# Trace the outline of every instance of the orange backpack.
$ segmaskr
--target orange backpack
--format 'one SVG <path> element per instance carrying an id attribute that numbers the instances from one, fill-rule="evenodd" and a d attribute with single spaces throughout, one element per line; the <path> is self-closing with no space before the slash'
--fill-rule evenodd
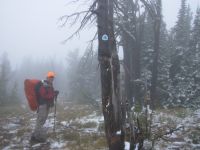
<path id="1" fill-rule="evenodd" d="M 38 97 L 37 88 L 39 91 L 39 88 L 41 81 L 36 79 L 26 79 L 24 82 L 24 89 L 27 101 L 28 101 L 29 106 L 32 111 L 36 111 L 38 107 Z"/>

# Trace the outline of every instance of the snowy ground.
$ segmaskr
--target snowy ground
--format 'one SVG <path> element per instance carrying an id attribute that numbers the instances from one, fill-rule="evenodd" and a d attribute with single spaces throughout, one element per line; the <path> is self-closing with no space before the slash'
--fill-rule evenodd
<path id="1" fill-rule="evenodd" d="M 96 149 L 95 146 L 100 150 L 106 149 L 104 133 L 101 128 L 103 121 L 103 117 L 97 114 L 97 112 L 92 109 L 88 106 L 79 106 L 77 111 L 77 106 L 73 106 L 67 109 L 62 107 L 58 107 L 57 117 L 56 122 L 56 130 L 54 133 L 53 130 L 54 123 L 53 110 L 49 115 L 48 119 L 44 125 L 48 132 L 48 139 L 46 143 L 32 144 L 30 141 L 31 132 L 33 131 L 36 120 L 36 113 L 32 113 L 29 111 L 26 112 L 22 111 L 20 115 L 19 111 L 18 114 L 12 113 L 12 114 L 0 116 L 0 149 L 5 150 L 11 150 L 22 149 L 27 150 L 31 149 L 36 150 L 44 149 L 44 150 L 48 149 L 53 150 L 61 149 L 69 150 L 73 149 L 75 150 Z"/>
<path id="2" fill-rule="evenodd" d="M 58 111 L 56 125 L 56 133 L 53 132 L 53 125 L 54 121 L 53 116 L 53 112 L 51 112 L 47 121 L 45 125 L 48 131 L 48 139 L 46 143 L 34 144 L 30 144 L 29 139 L 35 123 L 36 119 L 36 114 L 29 111 L 20 110 L 23 112 L 14 113 L 6 115 L 0 115 L 0 149 L 4 150 L 17 149 L 22 149 L 27 150 L 31 149 L 35 150 L 40 149 L 48 149 L 52 150 L 56 149 L 75 150 L 106 150 L 106 144 L 104 134 L 103 125 L 103 118 L 99 112 L 94 108 L 87 106 L 81 105 L 83 106 L 58 107 Z M 171 113 L 168 111 L 160 111 L 155 113 L 154 122 L 154 131 L 156 134 L 156 130 L 164 131 L 181 127 L 180 129 L 172 133 L 162 137 L 155 141 L 155 150 L 199 150 L 200 148 L 200 109 L 193 112 L 187 113 L 190 115 L 185 115 L 183 116 Z M 148 147 L 149 142 L 145 140 L 145 147 Z M 129 144 L 130 143 L 126 142 L 126 150 L 128 150 Z"/>
<path id="3" fill-rule="evenodd" d="M 164 113 L 158 113 L 156 114 L 156 118 L 154 124 L 156 124 L 156 119 L 157 121 L 157 126 L 153 127 L 157 130 L 159 127 L 159 131 L 163 131 L 163 129 L 166 130 L 162 133 L 168 132 L 170 133 L 158 139 L 155 143 L 155 149 L 160 150 L 160 149 L 169 150 L 200 150 L 200 110 L 197 110 L 193 112 L 190 112 L 190 115 L 182 114 L 187 116 L 185 117 L 179 117 Z M 170 132 L 170 131 L 178 129 L 175 131 L 171 133 Z M 186 110 L 185 113 L 187 112 Z"/>

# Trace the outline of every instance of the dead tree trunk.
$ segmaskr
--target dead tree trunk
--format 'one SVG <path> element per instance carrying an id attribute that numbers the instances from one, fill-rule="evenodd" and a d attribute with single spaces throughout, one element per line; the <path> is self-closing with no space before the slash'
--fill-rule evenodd
<path id="1" fill-rule="evenodd" d="M 121 10 L 122 14 L 122 19 L 123 17 L 122 24 L 120 25 L 122 32 L 122 43 L 124 55 L 124 59 L 125 79 L 125 98 L 127 102 L 127 114 L 129 126 L 129 133 L 130 149 L 134 149 L 135 148 L 137 143 L 139 143 L 137 139 L 138 139 L 138 135 L 135 131 L 135 127 L 137 127 L 137 125 L 135 121 L 134 123 L 133 117 L 133 113 L 132 106 L 138 104 L 142 105 L 141 99 L 139 96 L 139 89 L 135 81 L 140 78 L 140 49 L 141 51 L 140 41 L 142 34 L 142 28 L 137 21 L 142 18 L 141 17 L 141 16 L 137 17 L 137 15 L 136 15 L 138 11 L 137 7 L 138 5 L 138 1 L 135 1 L 126 0 L 122 1 L 123 6 Z M 142 145 L 142 143 L 139 144 Z"/>
<path id="2" fill-rule="evenodd" d="M 158 62 L 159 54 L 160 38 L 160 33 L 161 17 L 161 0 L 157 0 L 156 10 L 157 14 L 156 13 L 154 20 L 155 18 L 154 29 L 154 55 L 152 71 L 151 87 L 150 91 L 151 105 L 152 109 L 155 109 L 156 92 L 157 83 L 158 73 Z"/>
<path id="3" fill-rule="evenodd" d="M 98 0 L 97 18 L 98 32 L 98 57 L 100 65 L 101 80 L 102 94 L 102 106 L 104 118 L 105 127 L 105 131 L 108 145 L 110 150 L 123 150 L 124 148 L 124 139 L 121 121 L 122 119 L 120 102 L 119 89 L 119 61 L 116 49 L 116 44 L 114 35 L 113 20 L 113 1 L 111 0 Z"/>

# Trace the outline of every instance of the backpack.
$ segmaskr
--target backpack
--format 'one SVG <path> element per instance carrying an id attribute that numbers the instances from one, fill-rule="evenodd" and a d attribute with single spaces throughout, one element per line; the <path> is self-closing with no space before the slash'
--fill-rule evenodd
<path id="1" fill-rule="evenodd" d="M 39 90 L 42 84 L 43 83 L 39 80 L 35 79 L 26 79 L 24 82 L 24 89 L 26 98 L 28 102 L 29 106 L 32 111 L 36 111 L 39 105 L 38 102 Z"/>

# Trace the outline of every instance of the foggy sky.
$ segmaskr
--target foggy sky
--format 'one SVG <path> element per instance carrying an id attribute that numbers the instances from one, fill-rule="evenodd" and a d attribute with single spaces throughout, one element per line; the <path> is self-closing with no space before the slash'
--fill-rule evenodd
<path id="1" fill-rule="evenodd" d="M 72 33 L 72 29 L 68 27 L 62 28 L 59 27 L 60 22 L 57 20 L 62 16 L 66 14 L 72 13 L 75 9 L 74 5 L 66 5 L 68 0 L 0 0 L 0 56 L 3 52 L 7 52 L 12 65 L 12 66 L 16 67 L 16 65 L 21 63 L 21 59 L 25 57 L 30 57 L 30 56 L 36 60 L 52 58 L 58 60 L 64 60 L 66 55 L 68 51 L 79 48 L 83 51 L 86 47 L 88 41 L 93 38 L 92 35 L 95 30 L 89 28 L 81 33 L 80 37 L 76 37 L 75 39 L 71 40 L 65 44 L 60 44 Z M 168 29 L 174 25 L 176 21 L 178 12 L 180 5 L 181 0 L 163 0 L 163 12 L 164 20 L 166 21 Z M 200 0 L 187 0 L 195 13 L 196 8 L 199 3 L 200 5 Z"/>

